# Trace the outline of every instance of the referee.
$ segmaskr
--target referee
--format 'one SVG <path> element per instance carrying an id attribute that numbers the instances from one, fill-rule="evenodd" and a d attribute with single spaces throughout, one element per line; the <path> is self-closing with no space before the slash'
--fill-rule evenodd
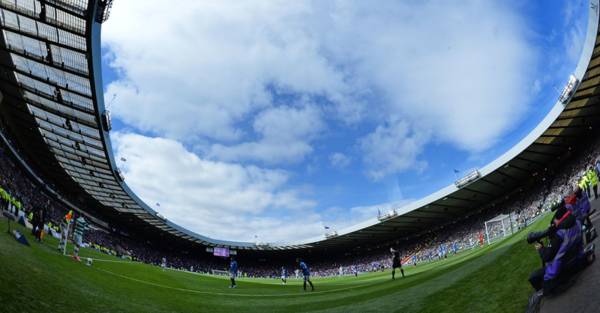
<path id="1" fill-rule="evenodd" d="M 393 281 L 395 278 L 395 274 L 396 268 L 399 268 L 403 278 L 405 277 L 404 271 L 402 267 L 400 256 L 400 252 L 397 250 L 391 247 L 390 250 L 392 254 L 392 277 Z"/>

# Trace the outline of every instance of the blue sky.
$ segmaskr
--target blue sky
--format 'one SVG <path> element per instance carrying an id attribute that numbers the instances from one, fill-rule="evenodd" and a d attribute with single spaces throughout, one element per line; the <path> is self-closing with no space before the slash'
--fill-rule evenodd
<path id="1" fill-rule="evenodd" d="M 106 100 L 114 118 L 113 145 L 128 184 L 150 205 L 170 219 L 201 234 L 224 239 L 275 241 L 295 240 L 321 235 L 325 225 L 338 230 L 374 216 L 379 208 L 402 205 L 441 189 L 455 180 L 454 168 L 463 171 L 484 166 L 521 140 L 547 114 L 577 62 L 587 23 L 587 1 L 460 1 L 450 4 L 443 1 L 381 1 L 377 7 L 360 1 L 272 1 L 268 2 L 230 1 L 209 2 L 180 0 L 166 9 L 160 2 L 136 0 L 116 3 L 110 19 L 103 26 L 103 70 Z"/>

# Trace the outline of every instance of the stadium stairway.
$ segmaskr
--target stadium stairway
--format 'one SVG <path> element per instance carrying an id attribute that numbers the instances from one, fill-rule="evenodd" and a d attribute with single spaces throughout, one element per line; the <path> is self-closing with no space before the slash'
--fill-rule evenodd
<path id="1" fill-rule="evenodd" d="M 600 312 L 600 259 L 598 259 L 595 262 L 578 275 L 568 288 L 556 296 L 544 298 L 539 309 L 541 313 L 565 313 L 563 312 L 577 313 Z M 596 209 L 596 213 L 592 217 L 592 221 L 598 231 L 600 228 L 600 200 L 594 200 L 592 203 L 592 208 Z M 596 257 L 598 258 L 598 248 L 600 248 L 600 239 L 597 238 L 594 242 L 596 245 Z"/>

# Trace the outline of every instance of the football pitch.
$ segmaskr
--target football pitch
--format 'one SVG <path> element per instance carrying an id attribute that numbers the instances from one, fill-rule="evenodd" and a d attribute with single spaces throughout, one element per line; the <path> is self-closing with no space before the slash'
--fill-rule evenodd
<path id="1" fill-rule="evenodd" d="M 124 261 L 84 248 L 79 255 L 94 258 L 93 266 L 89 267 L 59 254 L 56 250 L 57 241 L 52 238 L 39 245 L 28 236 L 31 247 L 19 244 L 8 234 L 6 220 L 0 218 L 0 312 L 520 312 L 524 312 L 531 290 L 527 280 L 530 272 L 540 266 L 540 260 L 533 248 L 524 241 L 527 231 L 544 228 L 550 222 L 547 215 L 528 228 L 496 244 L 462 253 L 444 260 L 422 265 L 405 267 L 406 277 L 392 281 L 390 271 L 361 274 L 357 277 L 314 278 L 315 292 L 303 292 L 301 280 L 289 279 L 287 285 L 281 285 L 280 279 L 260 279 L 240 278 L 236 289 L 228 289 L 229 280 L 224 278 L 172 270 L 164 271 L 156 266 Z M 29 235 L 28 230 L 12 226 Z"/>

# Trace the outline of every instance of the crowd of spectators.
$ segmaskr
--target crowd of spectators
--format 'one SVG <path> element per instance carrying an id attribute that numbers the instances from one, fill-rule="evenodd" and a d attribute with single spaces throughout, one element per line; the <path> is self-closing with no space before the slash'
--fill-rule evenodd
<path id="1" fill-rule="evenodd" d="M 501 200 L 481 208 L 475 213 L 413 237 L 400 239 L 363 250 L 359 253 L 309 261 L 315 276 L 333 276 L 375 271 L 391 267 L 391 258 L 390 247 L 398 248 L 403 258 L 403 263 L 414 266 L 420 263 L 445 258 L 450 255 L 485 244 L 484 222 L 501 214 L 510 215 L 511 228 L 519 229 L 527 225 L 537 218 L 555 202 L 571 191 L 581 177 L 591 165 L 595 165 L 600 155 L 600 141 L 596 140 L 585 150 L 572 155 L 568 155 L 556 172 L 548 169 L 538 174 L 533 184 L 515 191 Z M 166 257 L 169 267 L 197 272 L 210 273 L 214 270 L 226 270 L 226 261 L 217 257 L 207 256 L 199 258 L 198 254 L 188 255 L 179 251 L 171 251 L 147 241 L 120 236 L 115 232 L 93 224 L 91 228 L 85 235 L 84 240 L 88 246 L 102 252 L 151 264 L 160 265 L 162 257 Z M 67 208 L 49 195 L 29 179 L 22 168 L 13 160 L 3 143 L 0 147 L 0 187 L 22 202 L 22 210 L 26 213 L 44 211 L 40 216 L 44 225 L 60 225 Z M 280 275 L 281 265 L 268 262 L 250 261 L 239 264 L 244 276 L 261 277 L 276 277 Z M 287 264 L 289 273 L 296 272 L 291 264 Z"/>

